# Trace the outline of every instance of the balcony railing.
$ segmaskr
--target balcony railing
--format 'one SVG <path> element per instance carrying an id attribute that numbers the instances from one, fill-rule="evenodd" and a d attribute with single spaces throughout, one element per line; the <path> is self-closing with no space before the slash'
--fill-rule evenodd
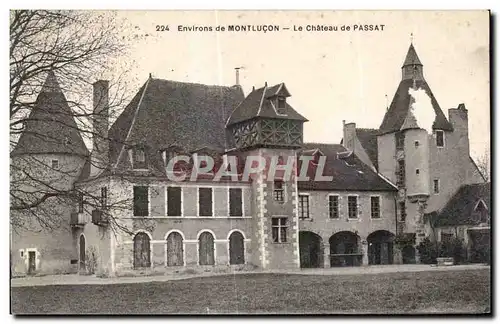
<path id="1" fill-rule="evenodd" d="M 84 226 L 87 222 L 85 215 L 83 213 L 73 212 L 70 217 L 70 225 L 73 226 Z"/>

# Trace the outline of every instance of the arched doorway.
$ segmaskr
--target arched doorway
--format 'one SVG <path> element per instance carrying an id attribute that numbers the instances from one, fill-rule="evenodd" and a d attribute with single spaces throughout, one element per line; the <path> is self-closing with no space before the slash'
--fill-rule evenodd
<path id="1" fill-rule="evenodd" d="M 85 237 L 82 233 L 79 238 L 79 271 L 84 272 L 86 271 L 86 242 Z"/>
<path id="2" fill-rule="evenodd" d="M 330 263 L 332 267 L 345 266 L 357 266 L 361 265 L 362 261 L 362 253 L 360 253 L 359 244 L 359 236 L 353 232 L 347 231 L 343 231 L 335 234 L 331 236 L 329 240 L 330 248 Z"/>
<path id="3" fill-rule="evenodd" d="M 150 253 L 151 250 L 150 245 L 150 239 L 147 233 L 140 232 L 135 235 L 134 240 L 134 268 L 145 268 L 151 266 Z"/>
<path id="4" fill-rule="evenodd" d="M 213 235 L 209 232 L 204 232 L 200 234 L 198 239 L 199 255 L 199 265 L 214 265 L 215 263 L 214 243 L 214 239 Z"/>
<path id="5" fill-rule="evenodd" d="M 183 239 L 182 235 L 178 232 L 173 232 L 168 235 L 167 240 L 167 266 L 184 266 L 184 254 Z"/>
<path id="6" fill-rule="evenodd" d="M 231 265 L 236 264 L 243 264 L 245 263 L 244 252 L 244 238 L 241 232 L 237 231 L 233 231 L 235 232 L 232 232 L 229 238 L 229 249 L 230 263 Z"/>
<path id="7" fill-rule="evenodd" d="M 393 248 L 394 234 L 388 231 L 383 230 L 379 230 L 370 234 L 367 238 L 368 248 L 368 252 L 369 264 L 393 264 Z"/>
<path id="8" fill-rule="evenodd" d="M 403 264 L 412 264 L 416 263 L 415 257 L 416 253 L 415 252 L 415 248 L 412 246 L 406 246 L 402 248 L 402 260 Z"/>
<path id="9" fill-rule="evenodd" d="M 300 263 L 300 268 L 315 268 L 322 267 L 322 260 L 321 237 L 313 232 L 307 231 L 299 231 L 299 241 Z"/>

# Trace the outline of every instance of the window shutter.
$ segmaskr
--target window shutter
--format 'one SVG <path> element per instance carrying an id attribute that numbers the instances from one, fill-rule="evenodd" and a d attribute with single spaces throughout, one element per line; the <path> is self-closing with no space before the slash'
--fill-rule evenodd
<path id="1" fill-rule="evenodd" d="M 151 188 L 151 216 L 164 216 L 165 214 L 165 188 L 162 186 L 154 186 L 152 187 Z"/>

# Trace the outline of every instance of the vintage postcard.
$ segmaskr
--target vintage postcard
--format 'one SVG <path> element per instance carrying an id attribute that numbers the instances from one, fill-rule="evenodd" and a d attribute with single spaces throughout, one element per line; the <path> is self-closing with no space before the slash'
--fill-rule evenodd
<path id="1" fill-rule="evenodd" d="M 12 314 L 408 314 L 491 314 L 490 69 L 490 11 L 104 11 L 10 10 L 10 277 Z"/>

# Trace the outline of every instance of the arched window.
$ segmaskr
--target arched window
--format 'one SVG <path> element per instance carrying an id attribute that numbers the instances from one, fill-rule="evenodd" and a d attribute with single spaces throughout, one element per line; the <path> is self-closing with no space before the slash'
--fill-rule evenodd
<path id="1" fill-rule="evenodd" d="M 184 266 L 183 252 L 184 254 L 183 247 L 183 239 L 181 234 L 177 232 L 173 232 L 168 235 L 167 240 L 167 266 Z"/>
<path id="2" fill-rule="evenodd" d="M 134 268 L 143 268 L 151 266 L 150 253 L 150 238 L 145 232 L 140 232 L 135 235 L 134 240 Z"/>
<path id="3" fill-rule="evenodd" d="M 230 264 L 244 264 L 245 262 L 244 251 L 244 238 L 241 232 L 237 231 L 235 231 L 230 235 L 229 240 L 229 246 Z"/>
<path id="4" fill-rule="evenodd" d="M 203 232 L 199 237 L 198 241 L 199 253 L 199 265 L 215 265 L 214 246 L 214 239 L 213 235 L 209 232 Z"/>

